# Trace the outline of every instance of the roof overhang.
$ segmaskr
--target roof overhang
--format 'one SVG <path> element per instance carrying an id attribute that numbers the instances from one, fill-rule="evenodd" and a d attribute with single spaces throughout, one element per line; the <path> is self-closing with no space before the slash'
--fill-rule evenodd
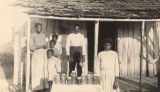
<path id="1" fill-rule="evenodd" d="M 151 22 L 155 21 L 159 22 L 158 21 L 160 22 L 160 19 L 120 19 L 106 18 L 86 18 L 78 17 L 80 18 L 70 17 L 61 17 L 49 16 L 45 16 L 33 15 L 29 15 L 29 18 L 43 18 L 47 19 L 62 20 L 77 21 L 99 21 L 103 22 L 107 21 L 122 22 L 136 22 L 149 21 L 153 21 Z"/>

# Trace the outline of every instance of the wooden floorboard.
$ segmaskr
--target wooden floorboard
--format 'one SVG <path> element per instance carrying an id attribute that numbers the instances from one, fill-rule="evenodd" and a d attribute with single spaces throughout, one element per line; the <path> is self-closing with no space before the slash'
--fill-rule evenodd
<path id="1" fill-rule="evenodd" d="M 121 77 L 119 80 L 119 81 L 121 92 L 139 92 L 139 76 L 134 76 L 136 77 Z M 157 89 L 157 77 L 144 77 L 143 75 L 142 80 L 142 92 L 158 92 L 156 91 Z"/>

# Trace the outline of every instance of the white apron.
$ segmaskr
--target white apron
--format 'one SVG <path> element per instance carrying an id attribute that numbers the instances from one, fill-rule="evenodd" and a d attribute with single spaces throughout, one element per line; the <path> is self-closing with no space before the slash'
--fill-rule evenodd
<path id="1" fill-rule="evenodd" d="M 44 49 L 37 49 L 39 50 L 35 50 L 33 53 L 32 60 L 31 78 L 32 90 L 41 90 L 45 88 L 48 88 L 47 80 L 48 76 L 47 65 L 47 57 L 46 50 Z"/>

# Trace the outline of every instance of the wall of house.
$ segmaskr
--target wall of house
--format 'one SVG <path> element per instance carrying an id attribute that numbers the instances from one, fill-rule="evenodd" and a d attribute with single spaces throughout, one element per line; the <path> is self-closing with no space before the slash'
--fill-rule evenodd
<path id="1" fill-rule="evenodd" d="M 143 46 L 144 48 L 143 53 L 144 51 L 143 55 L 144 53 L 144 58 L 146 58 L 151 62 L 157 58 L 158 58 L 159 48 L 160 44 L 159 46 L 160 36 L 160 22 L 146 22 L 145 27 L 145 35 L 143 39 L 144 44 Z M 158 66 L 157 68 L 158 63 L 156 62 L 152 64 L 151 63 L 147 63 L 145 64 L 143 69 L 146 69 L 146 74 L 148 76 L 152 76 L 157 75 L 157 70 Z M 142 60 L 145 61 L 147 60 Z M 145 67 L 146 65 L 146 68 Z"/>
<path id="2" fill-rule="evenodd" d="M 118 49 L 119 61 L 121 62 L 120 67 L 120 75 L 123 76 L 136 76 L 140 74 L 140 53 L 141 47 L 140 49 L 141 43 L 141 25 L 140 21 L 139 23 L 131 22 L 133 23 L 125 22 L 127 23 L 122 22 L 124 23 L 119 23 L 118 32 Z M 159 40 L 158 36 L 160 36 L 160 23 L 158 22 L 146 22 L 145 27 L 145 29 L 143 39 L 143 53 L 142 70 L 142 74 L 145 76 L 153 76 L 157 74 L 157 68 L 156 70 L 157 63 L 153 63 L 153 64 L 147 62 L 146 59 L 147 59 L 151 62 L 158 57 L 158 48 L 159 50 L 158 43 Z"/>
<path id="3" fill-rule="evenodd" d="M 118 44 L 117 48 L 119 57 L 119 60 L 121 64 L 120 65 L 120 75 L 123 76 L 131 76 L 138 75 L 139 73 L 139 71 L 140 67 L 139 69 L 140 59 L 140 34 L 141 28 L 140 23 L 134 23 L 122 22 L 124 23 L 119 23 L 118 28 L 118 38 L 117 43 L 118 41 L 117 45 Z"/>

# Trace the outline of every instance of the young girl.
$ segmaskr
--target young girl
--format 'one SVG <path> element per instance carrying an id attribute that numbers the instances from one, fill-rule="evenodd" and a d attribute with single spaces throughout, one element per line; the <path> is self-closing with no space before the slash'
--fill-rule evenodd
<path id="1" fill-rule="evenodd" d="M 54 47 L 54 55 L 58 57 L 59 58 L 61 58 L 62 50 L 61 42 L 59 38 L 58 40 L 58 36 L 59 35 L 55 34 L 53 35 L 52 36 L 52 40 L 51 41 L 55 43 L 53 49 Z"/>
<path id="2" fill-rule="evenodd" d="M 51 89 L 52 83 L 54 80 L 54 76 L 60 73 L 61 71 L 61 62 L 58 58 L 54 56 L 54 51 L 51 49 L 50 48 L 47 52 L 48 60 L 48 76 L 49 86 Z"/>
<path id="3" fill-rule="evenodd" d="M 119 67 L 118 56 L 116 52 L 111 50 L 112 44 L 113 43 L 112 39 L 108 38 L 107 37 L 104 41 L 103 47 L 104 45 L 104 51 L 101 51 L 98 55 L 98 59 L 97 63 L 98 61 L 97 68 L 98 68 L 96 72 L 97 74 L 100 73 L 100 79 L 101 79 L 100 83 L 102 87 L 103 91 L 104 92 L 119 92 L 118 81 L 119 71 Z"/>

